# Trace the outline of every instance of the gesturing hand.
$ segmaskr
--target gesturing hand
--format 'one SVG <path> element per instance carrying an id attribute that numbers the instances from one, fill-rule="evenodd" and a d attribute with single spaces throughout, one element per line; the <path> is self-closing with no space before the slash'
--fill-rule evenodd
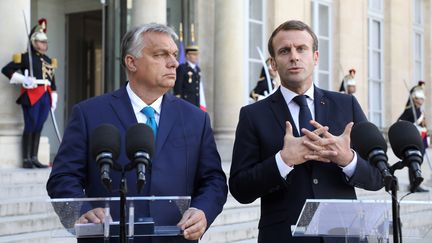
<path id="1" fill-rule="evenodd" d="M 290 122 L 286 122 L 286 130 L 284 138 L 284 144 L 282 149 L 280 153 L 281 157 L 286 164 L 290 166 L 301 164 L 310 159 L 305 157 L 315 151 L 309 147 L 304 145 L 309 144 L 313 142 L 308 136 L 296 137 L 293 136 L 292 126 Z M 309 131 L 305 129 L 304 130 L 309 132 L 310 134 L 314 134 L 313 138 L 318 137 L 328 131 L 328 127 L 323 126 L 313 131 Z M 315 160 L 326 162 L 330 162 L 330 160 L 317 154 L 314 157 Z M 320 146 L 316 145 L 313 147 L 316 148 Z"/>
<path id="2" fill-rule="evenodd" d="M 353 122 L 349 122 L 346 126 L 343 133 L 339 136 L 335 136 L 328 131 L 328 130 L 324 132 L 322 137 L 312 132 L 306 130 L 302 130 L 305 134 L 312 141 L 306 141 L 305 144 L 313 152 L 309 154 L 304 157 L 309 160 L 316 160 L 323 157 L 343 167 L 349 164 L 353 160 L 354 155 L 350 147 L 350 134 L 353 126 Z M 323 128 L 322 125 L 315 121 L 311 121 L 311 123 L 314 127 L 318 129 Z"/>

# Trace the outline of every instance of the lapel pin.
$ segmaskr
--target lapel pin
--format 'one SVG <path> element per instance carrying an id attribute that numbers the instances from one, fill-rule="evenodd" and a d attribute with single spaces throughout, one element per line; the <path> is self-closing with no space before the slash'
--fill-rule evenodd
<path id="1" fill-rule="evenodd" d="M 323 105 L 325 105 L 325 102 L 323 101 L 319 102 Z"/>

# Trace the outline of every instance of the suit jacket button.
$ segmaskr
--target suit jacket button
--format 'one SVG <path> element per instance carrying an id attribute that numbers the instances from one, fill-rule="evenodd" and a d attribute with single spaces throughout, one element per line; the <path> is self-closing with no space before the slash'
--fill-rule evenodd
<path id="1" fill-rule="evenodd" d="M 314 178 L 313 180 L 313 184 L 315 184 L 315 185 L 319 183 L 318 180 L 319 179 Z"/>

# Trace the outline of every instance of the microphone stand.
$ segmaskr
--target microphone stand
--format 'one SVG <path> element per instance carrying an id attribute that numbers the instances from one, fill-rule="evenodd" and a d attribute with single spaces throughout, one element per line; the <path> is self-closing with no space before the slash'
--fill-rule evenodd
<path id="1" fill-rule="evenodd" d="M 120 223 L 120 236 L 119 234 L 120 239 L 120 243 L 126 243 L 126 213 L 127 209 L 126 204 L 127 184 L 124 170 L 122 170 L 122 177 L 120 183 Z"/>
<path id="2" fill-rule="evenodd" d="M 393 230 L 393 242 L 396 243 L 402 243 L 402 234 L 401 229 L 400 212 L 399 207 L 397 199 L 397 192 L 399 188 L 398 185 L 398 181 L 396 176 L 394 176 L 394 172 L 403 168 L 405 165 L 401 160 L 390 167 L 390 172 L 393 177 L 390 187 L 392 198 L 392 218 L 393 222 L 392 226 Z M 386 192 L 389 189 L 386 184 Z"/>

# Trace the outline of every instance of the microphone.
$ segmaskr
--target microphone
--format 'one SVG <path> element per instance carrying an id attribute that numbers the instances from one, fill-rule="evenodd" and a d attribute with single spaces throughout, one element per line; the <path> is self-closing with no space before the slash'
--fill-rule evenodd
<path id="1" fill-rule="evenodd" d="M 410 177 L 410 191 L 414 192 L 415 190 L 421 183 L 424 180 L 422 176 L 420 167 L 423 161 L 423 156 L 422 151 L 424 151 L 424 145 L 418 130 L 411 122 L 405 121 L 398 121 L 390 127 L 388 135 L 392 149 L 396 156 L 401 159 L 403 164 L 408 166 L 410 175 L 411 175 L 412 179 Z"/>
<path id="2" fill-rule="evenodd" d="M 107 191 L 111 192 L 111 186 L 112 180 L 110 177 L 110 171 L 113 166 L 119 155 L 120 145 L 120 134 L 117 128 L 110 124 L 102 124 L 93 131 L 90 136 L 90 148 L 92 156 L 96 161 L 100 169 L 100 173 L 101 181 L 107 190 Z"/>
<path id="3" fill-rule="evenodd" d="M 354 124 L 351 134 L 351 141 L 354 148 L 355 148 L 362 158 L 366 159 L 372 164 L 378 168 L 382 175 L 386 191 L 390 191 L 394 178 L 390 172 L 388 162 L 387 164 L 388 158 L 386 154 L 387 148 L 387 144 L 381 133 L 378 129 L 373 123 L 367 122 L 362 122 Z"/>
<path id="4" fill-rule="evenodd" d="M 128 157 L 131 162 L 130 167 L 136 167 L 137 179 L 137 189 L 138 193 L 141 191 L 146 181 L 145 176 L 145 172 L 146 168 L 150 169 L 151 163 L 151 159 L 153 155 L 154 151 L 154 134 L 152 129 L 147 125 L 142 123 L 138 123 L 128 128 L 126 135 L 126 152 Z"/>

